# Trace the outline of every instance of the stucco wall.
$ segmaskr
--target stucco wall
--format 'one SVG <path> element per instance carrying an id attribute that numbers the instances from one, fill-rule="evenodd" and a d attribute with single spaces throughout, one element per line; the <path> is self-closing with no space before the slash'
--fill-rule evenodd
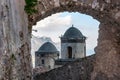
<path id="1" fill-rule="evenodd" d="M 85 46 L 86 48 L 86 44 L 84 43 L 61 43 L 61 58 L 64 59 L 68 59 L 68 47 L 72 47 L 72 58 L 81 58 L 85 57 L 85 52 L 86 52 L 84 48 Z"/>
<path id="2" fill-rule="evenodd" d="M 40 55 L 35 55 L 35 67 L 42 66 L 47 70 L 50 70 L 54 68 L 55 60 L 56 59 L 58 59 L 58 55 L 56 54 L 44 54 L 44 56 L 42 56 L 39 54 Z M 42 64 L 42 60 L 44 60 L 44 64 Z"/>

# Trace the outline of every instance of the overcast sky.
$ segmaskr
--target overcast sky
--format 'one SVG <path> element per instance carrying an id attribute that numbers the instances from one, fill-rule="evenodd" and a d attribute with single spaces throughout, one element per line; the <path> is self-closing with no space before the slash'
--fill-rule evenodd
<path id="1" fill-rule="evenodd" d="M 54 14 L 38 22 L 37 25 L 36 25 L 32 28 L 38 30 L 37 32 L 32 31 L 34 32 L 32 34 L 35 36 L 43 37 L 41 36 L 51 37 L 51 39 L 55 42 L 60 42 L 60 41 L 59 37 L 64 34 L 66 30 L 72 26 L 72 24 L 81 31 L 83 35 L 87 37 L 86 43 L 87 51 L 87 55 L 90 55 L 94 53 L 94 47 L 97 45 L 98 31 L 99 28 L 98 27 L 100 23 L 98 23 L 100 22 L 94 19 L 90 16 L 88 15 L 82 14 L 75 12 L 77 13 L 73 13 L 63 12 L 65 13 L 60 13 Z"/>

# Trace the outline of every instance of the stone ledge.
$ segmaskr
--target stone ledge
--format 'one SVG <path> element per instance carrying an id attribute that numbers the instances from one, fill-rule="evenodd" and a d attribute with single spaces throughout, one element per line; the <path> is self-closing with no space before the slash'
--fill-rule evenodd
<path id="1" fill-rule="evenodd" d="M 77 60 L 73 62 L 67 64 L 62 67 L 57 68 L 52 70 L 51 71 L 40 74 L 38 74 L 34 75 L 34 80 L 90 80 L 91 76 L 91 72 L 93 71 L 93 65 L 95 61 L 95 55 L 93 55 L 91 56 Z"/>

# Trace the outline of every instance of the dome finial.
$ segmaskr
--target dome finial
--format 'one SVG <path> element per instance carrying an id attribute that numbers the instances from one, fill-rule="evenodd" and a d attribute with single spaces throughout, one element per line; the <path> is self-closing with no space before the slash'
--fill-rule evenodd
<path id="1" fill-rule="evenodd" d="M 73 27 L 74 27 L 73 23 L 72 26 Z"/>

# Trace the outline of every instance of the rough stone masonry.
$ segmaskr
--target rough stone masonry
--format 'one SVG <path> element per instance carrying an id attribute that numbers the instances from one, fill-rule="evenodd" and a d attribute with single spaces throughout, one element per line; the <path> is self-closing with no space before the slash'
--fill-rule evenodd
<path id="1" fill-rule="evenodd" d="M 38 0 L 37 4 L 34 9 L 37 9 L 37 13 L 28 16 L 28 19 L 24 9 L 25 1 L 23 0 L 0 0 L 0 80 L 32 80 L 32 67 L 31 63 L 30 46 L 30 33 L 29 32 L 34 24 L 44 18 L 58 12 L 68 11 L 71 12 L 78 12 L 86 14 L 91 16 L 99 21 L 100 21 L 99 32 L 98 45 L 95 49 L 96 54 L 95 59 L 95 63 L 93 64 L 94 68 L 90 75 L 91 75 L 90 80 L 120 80 L 120 59 L 120 30 L 120 0 Z M 73 78 L 69 80 L 76 80 Z M 56 77 L 60 77 L 62 76 L 58 76 Z M 57 80 L 57 78 L 53 79 Z"/>
<path id="2" fill-rule="evenodd" d="M 24 10 L 24 6 L 25 4 L 24 0 L 0 0 L 0 80 L 32 80 L 32 66 L 31 62 L 30 47 L 30 34 L 28 32 L 28 23 L 27 16 Z"/>

